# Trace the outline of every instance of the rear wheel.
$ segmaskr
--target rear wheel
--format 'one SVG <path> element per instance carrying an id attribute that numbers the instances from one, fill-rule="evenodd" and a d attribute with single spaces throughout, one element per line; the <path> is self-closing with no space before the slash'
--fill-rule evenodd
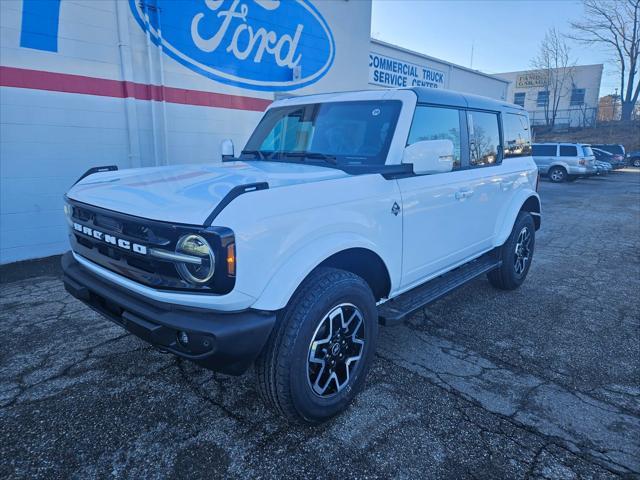
<path id="1" fill-rule="evenodd" d="M 555 183 L 561 183 L 567 180 L 568 175 L 566 171 L 563 167 L 555 166 L 548 171 L 548 176 L 551 181 Z"/>
<path id="2" fill-rule="evenodd" d="M 255 363 L 258 391 L 263 400 L 276 411 L 290 420 L 298 422 L 317 423 L 326 420 L 345 409 L 361 388 L 374 355 L 378 330 L 377 310 L 374 297 L 367 283 L 361 278 L 352 273 L 331 268 L 320 268 L 313 272 L 298 289 L 285 309 L 280 312 L 277 325 L 270 337 L 267 345 Z"/>
<path id="3" fill-rule="evenodd" d="M 495 287 L 504 290 L 512 290 L 517 288 L 524 282 L 530 267 L 533 256 L 535 243 L 535 225 L 531 213 L 523 211 L 519 213 L 510 236 L 500 249 L 499 255 L 502 262 L 501 267 L 488 273 L 488 278 L 491 284 Z"/>

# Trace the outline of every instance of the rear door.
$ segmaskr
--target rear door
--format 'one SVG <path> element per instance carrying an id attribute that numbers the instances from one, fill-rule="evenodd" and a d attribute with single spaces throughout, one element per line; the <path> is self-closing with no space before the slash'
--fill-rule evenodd
<path id="1" fill-rule="evenodd" d="M 468 216 L 464 218 L 467 240 L 467 245 L 463 257 L 467 258 L 483 252 L 492 247 L 498 218 L 503 199 L 503 189 L 508 189 L 514 182 L 515 178 L 505 168 L 502 162 L 504 156 L 500 114 L 496 112 L 480 111 L 467 111 L 467 121 L 469 136 L 469 162 L 467 166 L 469 181 L 468 189 L 472 192 L 465 200 L 469 204 L 464 207 Z"/>

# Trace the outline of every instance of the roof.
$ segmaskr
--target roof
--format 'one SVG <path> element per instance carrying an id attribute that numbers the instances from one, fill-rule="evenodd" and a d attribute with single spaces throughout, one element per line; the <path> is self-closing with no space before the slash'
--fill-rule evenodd
<path id="1" fill-rule="evenodd" d="M 517 112 L 524 112 L 523 108 L 517 105 L 509 103 L 503 100 L 497 100 L 487 97 L 463 93 L 450 90 L 429 88 L 430 87 L 413 87 L 409 89 L 415 92 L 418 98 L 418 103 L 429 103 L 464 108 L 471 108 L 491 110 L 503 110 L 508 109 Z"/>

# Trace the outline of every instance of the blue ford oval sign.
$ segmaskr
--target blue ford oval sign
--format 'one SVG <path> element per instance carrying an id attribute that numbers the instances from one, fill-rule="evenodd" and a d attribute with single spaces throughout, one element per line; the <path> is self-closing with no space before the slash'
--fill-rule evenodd
<path id="1" fill-rule="evenodd" d="M 335 54 L 334 40 L 328 24 L 315 7 L 307 0 L 157 0 L 150 2 L 129 0 L 131 9 L 137 21 L 153 42 L 161 47 L 165 53 L 192 70 L 220 82 L 257 90 L 292 90 L 312 84 L 324 76 L 332 65 Z"/>

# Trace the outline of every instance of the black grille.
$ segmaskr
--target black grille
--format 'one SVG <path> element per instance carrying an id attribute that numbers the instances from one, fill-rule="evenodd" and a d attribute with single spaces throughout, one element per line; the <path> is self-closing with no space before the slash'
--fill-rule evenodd
<path id="1" fill-rule="evenodd" d="M 235 283 L 235 278 L 222 269 L 216 269 L 211 285 L 195 287 L 181 278 L 172 262 L 162 260 L 122 248 L 74 229 L 73 222 L 105 234 L 150 248 L 174 251 L 179 238 L 186 233 L 196 233 L 205 237 L 215 251 L 217 258 L 226 258 L 226 248 L 229 243 L 234 241 L 233 232 L 226 228 L 182 225 L 144 219 L 87 205 L 67 199 L 72 213 L 70 232 L 70 240 L 74 251 L 91 261 L 105 268 L 145 285 L 156 288 L 172 290 L 207 291 L 217 293 L 229 293 Z"/>

